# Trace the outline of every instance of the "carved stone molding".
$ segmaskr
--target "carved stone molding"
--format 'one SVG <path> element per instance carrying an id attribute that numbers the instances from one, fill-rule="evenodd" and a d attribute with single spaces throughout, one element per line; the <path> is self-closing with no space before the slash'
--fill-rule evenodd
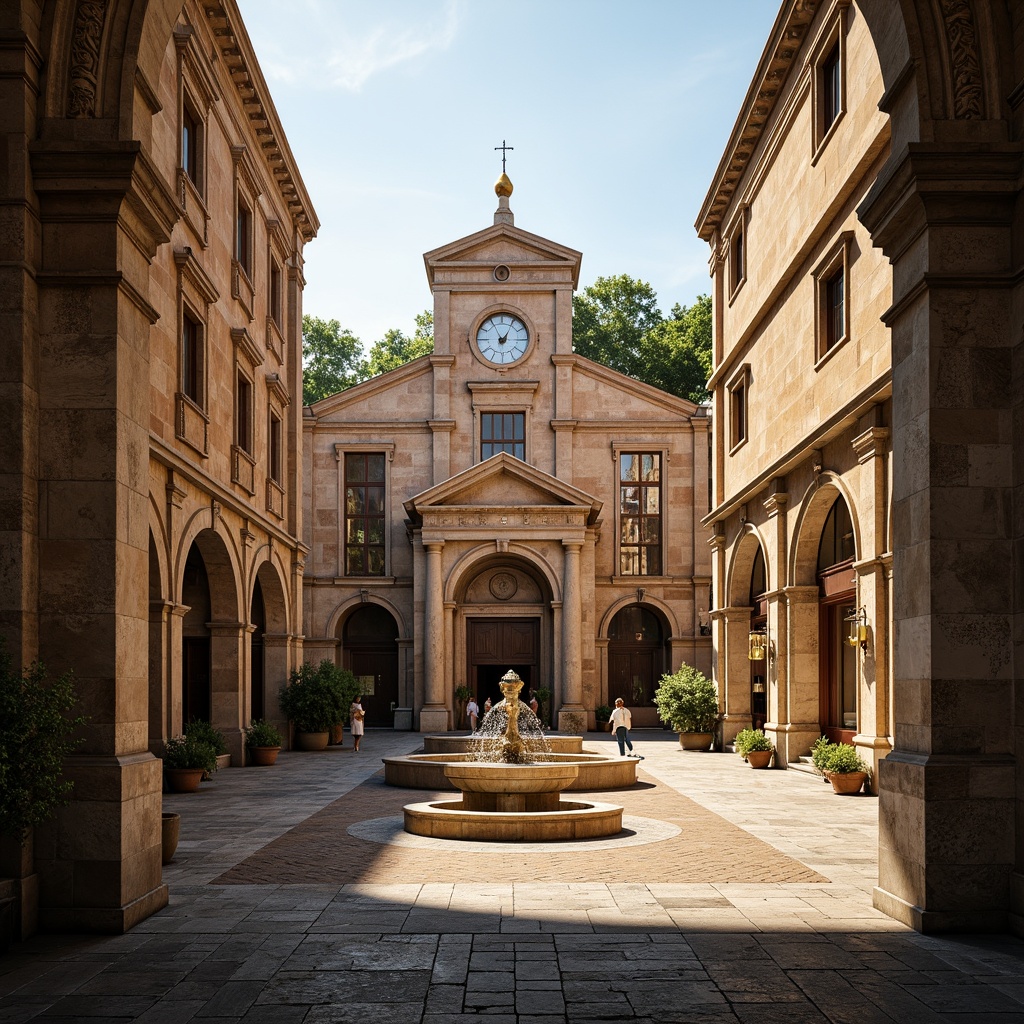
<path id="1" fill-rule="evenodd" d="M 980 119 L 984 117 L 982 76 L 974 20 L 968 0 L 941 0 L 941 6 L 949 50 L 952 79 L 953 116 L 957 119 Z"/>
<path id="2" fill-rule="evenodd" d="M 75 15 L 70 53 L 67 113 L 70 118 L 91 118 L 96 116 L 96 100 L 100 67 L 100 48 L 107 5 L 106 0 L 79 0 Z"/>

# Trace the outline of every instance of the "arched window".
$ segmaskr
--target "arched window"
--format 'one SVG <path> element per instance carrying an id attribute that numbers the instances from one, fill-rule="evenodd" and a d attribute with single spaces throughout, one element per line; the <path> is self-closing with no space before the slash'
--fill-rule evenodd
<path id="1" fill-rule="evenodd" d="M 850 742 L 857 731 L 858 662 L 856 649 L 845 642 L 850 619 L 856 612 L 856 591 L 853 564 L 855 557 L 854 530 L 849 508 L 840 495 L 832 505 L 823 527 L 818 549 L 818 579 L 820 594 L 820 724 L 823 732 L 835 742 Z"/>

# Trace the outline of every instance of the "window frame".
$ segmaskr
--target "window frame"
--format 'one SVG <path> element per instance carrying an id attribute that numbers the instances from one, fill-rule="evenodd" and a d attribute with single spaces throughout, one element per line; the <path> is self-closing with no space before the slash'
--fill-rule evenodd
<path id="1" fill-rule="evenodd" d="M 747 443 L 750 433 L 749 399 L 751 375 L 749 362 L 739 367 L 725 383 L 728 406 L 727 413 L 729 430 L 728 449 L 730 456 Z"/>
<path id="2" fill-rule="evenodd" d="M 811 54 L 808 61 L 811 80 L 812 113 L 811 164 L 815 165 L 844 118 L 847 110 L 847 55 L 846 51 L 847 17 L 846 12 L 851 0 L 839 0 L 829 18 L 823 25 L 811 48 Z M 831 83 L 829 69 L 834 66 L 838 80 L 834 88 Z M 833 98 L 836 104 L 829 119 L 828 114 Z"/>
<path id="3" fill-rule="evenodd" d="M 480 440 L 479 461 L 484 461 L 503 451 L 524 462 L 526 461 L 526 410 L 480 410 Z M 511 420 L 513 434 L 511 438 L 493 436 L 493 425 L 499 421 L 503 429 L 507 425 L 503 422 L 507 416 Z M 492 424 L 492 435 L 489 439 L 485 436 L 488 422 Z M 517 423 L 521 428 L 521 436 L 517 439 L 514 434 Z M 485 449 L 489 444 L 492 449 L 489 454 L 485 454 Z M 521 454 L 509 449 L 520 448 Z"/>
<path id="4" fill-rule="evenodd" d="M 252 459 L 254 447 L 254 381 L 241 367 L 236 365 L 235 394 L 235 416 L 234 445 Z"/>
<path id="5" fill-rule="evenodd" d="M 205 343 L 206 327 L 200 316 L 191 306 L 188 301 L 183 298 L 181 302 L 181 324 L 179 334 L 179 392 L 198 409 L 205 412 L 206 406 L 206 356 Z M 192 350 L 192 358 L 187 358 L 187 350 Z M 191 327 L 190 337 L 186 339 L 186 332 Z"/>
<path id="6" fill-rule="evenodd" d="M 749 206 L 744 204 L 737 212 L 734 224 L 730 227 L 728 253 L 727 259 L 728 265 L 728 286 L 729 304 L 731 305 L 747 278 L 747 234 Z"/>
<path id="7" fill-rule="evenodd" d="M 177 56 L 177 169 L 177 198 L 186 222 L 191 228 L 196 243 L 204 249 L 208 245 L 209 213 L 206 206 L 208 190 L 208 156 L 209 140 L 208 125 L 211 108 L 219 96 L 214 74 L 207 55 L 202 52 L 194 30 L 190 25 L 182 24 L 176 27 L 173 33 Z M 185 131 L 189 120 L 193 126 L 191 147 L 185 147 Z"/>
<path id="8" fill-rule="evenodd" d="M 342 575 L 348 578 L 366 578 L 375 579 L 387 577 L 389 564 L 388 527 L 389 523 L 388 508 L 388 454 L 385 450 L 365 448 L 356 450 L 348 449 L 341 454 L 341 520 L 342 534 L 340 551 Z M 357 515 L 350 513 L 348 505 L 349 490 L 355 487 L 362 487 L 367 489 L 363 502 L 363 511 Z M 380 514 L 370 514 L 368 488 L 380 491 Z M 363 524 L 363 541 L 356 543 L 349 540 L 350 523 L 357 521 Z M 382 472 L 380 482 L 370 479 L 370 458 L 380 457 Z M 350 569 L 350 550 L 359 550 L 362 554 L 363 571 L 357 572 Z M 380 549 L 380 572 L 370 571 L 370 552 Z M 380 521 L 380 543 L 371 543 L 369 538 L 371 523 Z M 350 475 L 350 465 L 353 469 L 356 459 L 362 460 L 363 470 L 360 478 Z"/>
<path id="9" fill-rule="evenodd" d="M 534 399 L 540 384 L 538 380 L 505 380 L 501 381 L 470 381 L 466 383 L 472 395 L 473 423 L 473 456 L 475 464 L 483 461 L 482 415 L 489 414 L 521 413 L 524 417 L 524 462 L 532 465 L 532 427 Z"/>
<path id="10" fill-rule="evenodd" d="M 393 580 L 392 557 L 393 530 L 391 509 L 392 493 L 391 473 L 396 447 L 393 441 L 372 440 L 343 442 L 336 443 L 334 447 L 337 466 L 337 506 L 338 512 L 336 528 L 337 558 L 336 574 L 338 578 L 373 580 Z M 355 576 L 347 573 L 346 545 L 347 533 L 345 455 L 359 453 L 383 453 L 385 457 L 384 498 L 384 576 Z"/>
<path id="11" fill-rule="evenodd" d="M 666 448 L 656 445 L 646 445 L 633 442 L 613 446 L 613 455 L 616 472 L 616 516 L 615 577 L 624 580 L 647 579 L 664 577 L 666 573 L 666 520 L 665 491 L 668 454 Z M 646 504 L 644 493 L 653 487 L 650 482 L 623 480 L 623 457 L 656 457 L 658 461 L 658 478 L 656 484 L 658 496 L 656 515 L 641 510 Z M 624 519 L 629 518 L 624 510 L 623 493 L 627 487 L 635 487 L 641 490 L 637 503 L 637 540 L 626 543 L 623 539 Z M 624 550 L 636 548 L 636 565 L 647 562 L 642 570 L 628 572 L 624 567 Z M 657 543 L 644 542 L 643 522 L 657 519 Z M 657 547 L 658 557 L 657 571 L 650 571 L 648 559 L 643 557 L 644 550 Z"/>
<path id="12" fill-rule="evenodd" d="M 841 233 L 812 272 L 814 287 L 814 367 L 816 371 L 850 342 L 851 332 L 850 300 L 852 292 L 851 285 L 851 257 L 852 243 L 856 233 L 851 229 Z M 843 285 L 841 333 L 836 334 L 833 299 L 835 281 L 840 278 Z"/>

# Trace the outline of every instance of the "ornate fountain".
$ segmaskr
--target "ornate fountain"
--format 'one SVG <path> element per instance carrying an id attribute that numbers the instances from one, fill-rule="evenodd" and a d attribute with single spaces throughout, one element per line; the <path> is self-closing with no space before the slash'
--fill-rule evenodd
<path id="1" fill-rule="evenodd" d="M 461 800 L 409 804 L 404 809 L 404 828 L 412 834 L 448 839 L 484 841 L 553 841 L 612 836 L 621 831 L 622 807 L 605 803 L 561 800 L 561 793 L 574 783 L 581 767 L 567 755 L 540 755 L 548 759 L 532 760 L 532 752 L 519 732 L 519 720 L 521 713 L 533 717 L 531 710 L 517 698 L 524 683 L 511 669 L 500 682 L 505 699 L 494 707 L 488 715 L 507 718 L 503 731 L 493 740 L 492 756 L 485 760 L 460 760 L 442 764 L 445 777 L 463 794 Z"/>

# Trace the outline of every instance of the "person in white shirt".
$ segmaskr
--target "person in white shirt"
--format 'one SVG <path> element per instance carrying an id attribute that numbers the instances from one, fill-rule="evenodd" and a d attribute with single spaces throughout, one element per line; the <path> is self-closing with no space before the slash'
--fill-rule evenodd
<path id="1" fill-rule="evenodd" d="M 616 698 L 615 707 L 611 714 L 610 719 L 613 731 L 619 747 L 620 756 L 624 756 L 627 745 L 632 755 L 633 747 L 629 735 L 629 730 L 631 726 L 631 712 L 625 707 L 623 698 Z"/>
<path id="2" fill-rule="evenodd" d="M 479 707 L 474 698 L 471 697 L 467 705 L 466 711 L 469 721 L 471 732 L 476 732 L 479 713 Z"/>

